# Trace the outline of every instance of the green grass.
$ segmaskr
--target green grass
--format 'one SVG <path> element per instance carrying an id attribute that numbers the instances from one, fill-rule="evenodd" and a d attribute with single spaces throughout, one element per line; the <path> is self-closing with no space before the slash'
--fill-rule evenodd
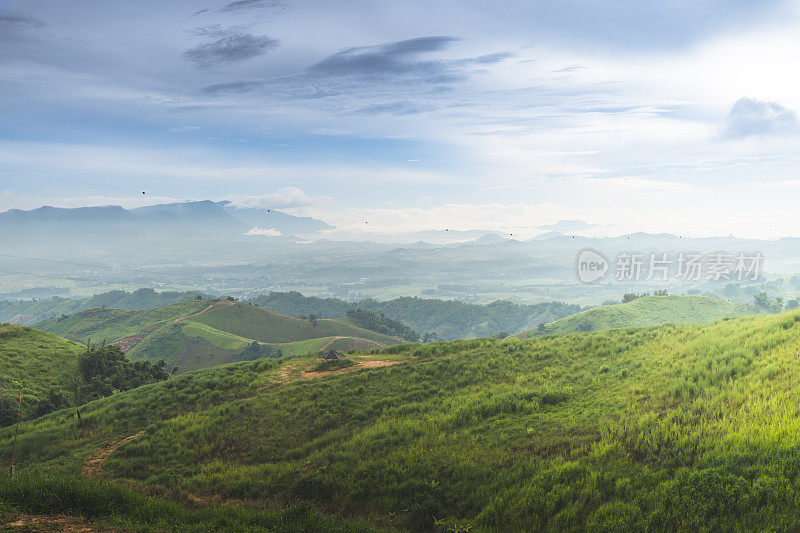
<path id="1" fill-rule="evenodd" d="M 186 336 L 201 338 L 218 347 L 227 350 L 236 351 L 240 351 L 248 345 L 248 340 L 243 340 L 232 335 L 215 329 L 208 326 L 200 327 L 187 320 L 186 325 L 181 329 Z"/>
<path id="2" fill-rule="evenodd" d="M 544 334 L 564 334 L 587 331 L 655 326 L 672 323 L 705 323 L 724 318 L 756 313 L 751 306 L 703 296 L 674 296 L 645 296 L 627 303 L 601 306 L 545 324 L 543 330 L 534 328 L 520 333 L 516 337 L 523 338 Z"/>
<path id="3" fill-rule="evenodd" d="M 236 352 L 220 348 L 200 339 L 189 343 L 174 363 L 178 368 L 178 373 L 183 373 L 232 362 Z"/>
<path id="4" fill-rule="evenodd" d="M 391 345 L 399 342 L 396 338 L 374 332 L 355 326 L 347 320 L 319 319 L 315 327 L 310 321 L 281 315 L 250 305 L 236 305 L 223 308 L 192 318 L 192 322 L 206 325 L 233 334 L 267 343 L 287 343 L 323 337 L 347 336 L 374 340 L 385 345 Z"/>
<path id="5" fill-rule="evenodd" d="M 107 308 L 94 308 L 85 310 L 62 319 L 56 317 L 37 323 L 36 327 L 53 334 L 84 343 L 89 339 L 96 343 L 104 341 L 112 342 L 125 337 L 137 335 L 146 335 L 155 327 L 170 322 L 179 317 L 196 313 L 209 306 L 209 302 L 192 300 L 149 310 L 135 311 Z"/>
<path id="6" fill-rule="evenodd" d="M 12 480 L 4 476 L 0 477 L 0 502 L 4 502 L 7 508 L 20 512 L 42 514 L 65 514 L 85 518 L 102 526 L 147 531 L 178 531 L 201 532 L 267 530 L 277 532 L 315 531 L 326 532 L 364 532 L 372 530 L 364 522 L 356 520 L 347 520 L 325 514 L 304 502 L 274 512 L 244 507 L 187 507 L 171 501 L 148 497 L 128 489 L 105 482 L 93 482 L 71 477 L 53 477 L 32 475 L 18 477 Z M 2 526 L 2 509 L 0 509 L 0 526 Z"/>
<path id="7" fill-rule="evenodd" d="M 304 374 L 320 362 L 316 356 L 265 360 L 208 368 L 87 404 L 80 423 L 68 412 L 57 412 L 24 424 L 18 447 L 20 475 L 76 476 L 86 458 L 110 442 L 143 430 L 143 434 L 110 455 L 103 476 L 135 490 L 184 503 L 197 499 L 257 506 L 278 511 L 302 502 L 342 517 L 360 516 L 376 527 L 424 530 L 520 531 L 793 530 L 800 528 L 800 412 L 795 385 L 800 381 L 800 311 L 778 315 L 754 315 L 699 325 L 672 325 L 528 339 L 482 339 L 425 345 L 402 345 L 368 355 L 350 355 L 355 365 L 315 377 Z M 7 461 L 11 432 L 0 429 L 0 463 Z M 362 361 L 391 359 L 405 363 L 381 368 L 363 368 Z"/>
<path id="8" fill-rule="evenodd" d="M 73 388 L 78 358 L 84 348 L 78 344 L 26 326 L 0 325 L 0 393 L 3 404 L 16 406 L 20 389 L 23 393 L 23 412 L 28 413 L 36 402 L 46 396 L 52 390 L 61 390 L 70 395 Z"/>

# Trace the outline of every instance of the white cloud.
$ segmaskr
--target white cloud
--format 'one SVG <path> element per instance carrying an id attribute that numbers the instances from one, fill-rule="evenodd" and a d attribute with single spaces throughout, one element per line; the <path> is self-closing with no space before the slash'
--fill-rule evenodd
<path id="1" fill-rule="evenodd" d="M 597 224 L 591 224 L 581 220 L 560 220 L 553 224 L 549 224 L 541 225 L 540 228 L 545 230 L 563 232 L 579 232 L 591 229 L 597 227 Z"/>
<path id="2" fill-rule="evenodd" d="M 339 128 L 315 128 L 311 133 L 315 135 L 326 136 L 332 136 L 351 135 L 355 132 L 351 129 Z"/>
<path id="3" fill-rule="evenodd" d="M 299 208 L 317 207 L 332 204 L 332 198 L 323 195 L 311 197 L 301 189 L 293 186 L 284 187 L 275 192 L 261 195 L 230 195 L 220 199 L 230 201 L 232 205 L 238 208 L 294 209 Z"/>
<path id="4" fill-rule="evenodd" d="M 183 127 L 170 128 L 168 131 L 171 133 L 184 133 L 190 131 L 198 130 L 202 128 L 198 126 L 185 126 Z"/>
<path id="5" fill-rule="evenodd" d="M 107 206 L 120 206 L 127 209 L 159 204 L 184 202 L 188 199 L 165 196 L 141 196 L 119 197 L 103 196 L 59 197 L 44 197 L 36 195 L 20 194 L 5 189 L 0 194 L 0 211 L 5 211 L 11 209 L 20 209 L 24 210 L 35 209 L 45 205 L 64 208 Z"/>
<path id="6" fill-rule="evenodd" d="M 280 231 L 274 228 L 269 228 L 267 229 L 258 227 L 254 227 L 244 233 L 244 235 L 251 236 L 256 236 L 277 237 L 283 235 Z"/>
<path id="7" fill-rule="evenodd" d="M 766 102 L 748 98 L 742 98 L 734 103 L 727 118 L 724 132 L 725 136 L 734 138 L 741 137 L 768 135 L 777 136 L 793 136 L 800 133 L 800 122 L 795 112 L 775 102 Z"/>

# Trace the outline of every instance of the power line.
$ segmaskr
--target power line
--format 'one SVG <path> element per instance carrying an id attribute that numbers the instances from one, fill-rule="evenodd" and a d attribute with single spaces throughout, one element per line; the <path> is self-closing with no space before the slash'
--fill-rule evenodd
<path id="1" fill-rule="evenodd" d="M 60 279 L 56 277 L 44 274 L 25 272 L 15 271 L 0 269 L 0 273 L 7 274 L 12 274 L 25 276 L 45 278 L 46 279 Z"/>
<path id="2" fill-rule="evenodd" d="M 97 268 L 147 274 L 156 274 L 172 276 L 193 277 L 204 277 L 206 276 L 180 273 L 172 273 L 156 271 L 131 268 L 83 263 L 60 260 L 52 259 L 21 256 L 3 253 L 0 253 L 0 256 L 16 259 L 36 261 L 92 268 Z"/>
<path id="3" fill-rule="evenodd" d="M 147 192 L 108 185 L 104 185 L 66 178 L 52 176 L 22 171 L 0 168 L 0 171 L 8 173 L 24 175 L 65 182 L 80 184 L 95 187 L 116 190 L 120 191 L 141 193 L 143 196 Z"/>

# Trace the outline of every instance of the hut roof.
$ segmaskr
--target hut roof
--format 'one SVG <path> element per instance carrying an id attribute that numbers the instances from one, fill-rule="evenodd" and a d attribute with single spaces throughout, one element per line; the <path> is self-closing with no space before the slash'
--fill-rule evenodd
<path id="1" fill-rule="evenodd" d="M 345 359 L 346 357 L 345 355 L 335 350 L 331 350 L 321 355 L 320 358 L 327 360 L 334 360 Z"/>

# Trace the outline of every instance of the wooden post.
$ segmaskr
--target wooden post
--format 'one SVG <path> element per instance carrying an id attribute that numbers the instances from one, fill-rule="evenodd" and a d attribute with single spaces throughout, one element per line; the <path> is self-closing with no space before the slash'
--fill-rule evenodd
<path id="1" fill-rule="evenodd" d="M 17 440 L 19 425 L 20 421 L 21 407 L 22 395 L 22 391 L 20 391 L 19 401 L 18 406 L 18 413 L 16 425 L 15 429 L 15 433 L 11 456 L 10 477 L 12 478 L 14 477 L 15 469 L 14 458 L 15 460 L 15 451 Z"/>

